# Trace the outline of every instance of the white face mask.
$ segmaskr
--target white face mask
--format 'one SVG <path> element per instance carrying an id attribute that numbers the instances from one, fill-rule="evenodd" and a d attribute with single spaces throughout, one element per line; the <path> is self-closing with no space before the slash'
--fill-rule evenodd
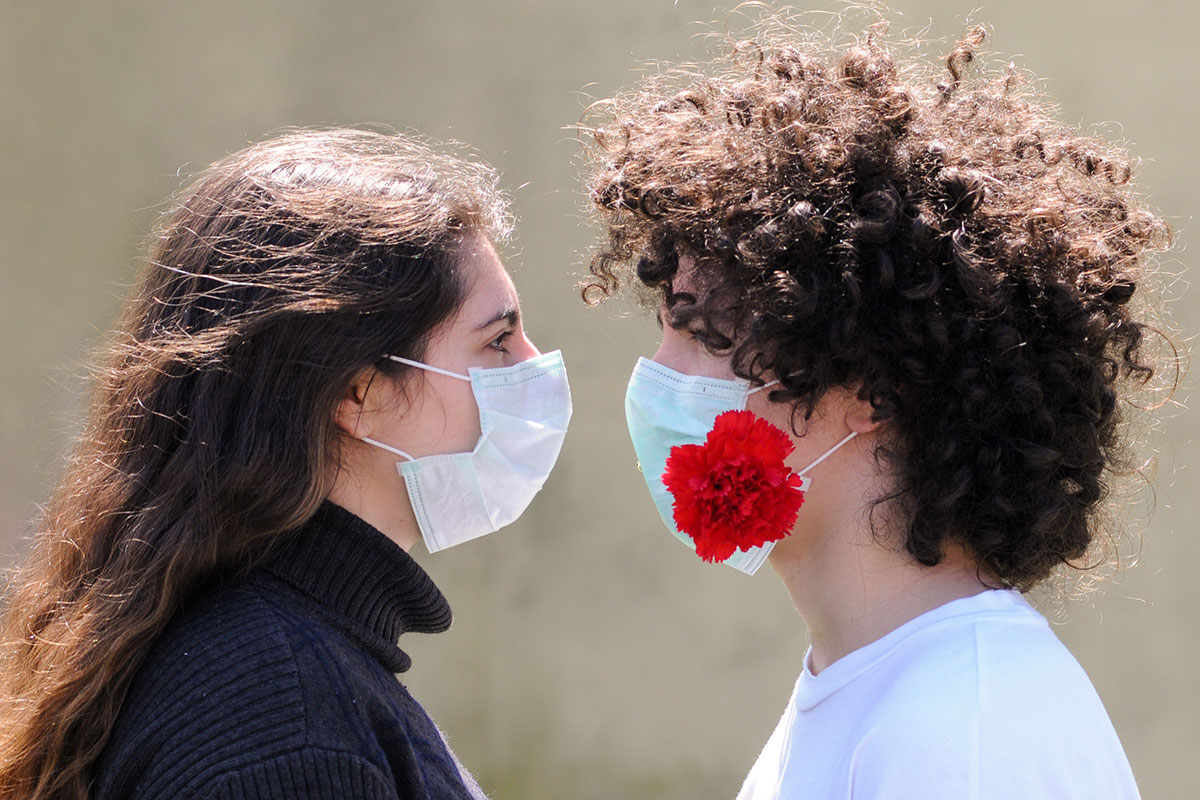
<path id="1" fill-rule="evenodd" d="M 559 455 L 573 407 L 561 352 L 553 351 L 505 368 L 471 367 L 467 376 L 396 356 L 387 356 L 392 360 L 471 383 L 480 418 L 481 435 L 472 452 L 414 457 L 387 444 L 363 437 L 369 443 L 404 458 L 396 465 L 406 484 L 414 513 L 427 548 L 432 553 L 495 531 L 515 521 L 524 512 L 549 475 Z"/>

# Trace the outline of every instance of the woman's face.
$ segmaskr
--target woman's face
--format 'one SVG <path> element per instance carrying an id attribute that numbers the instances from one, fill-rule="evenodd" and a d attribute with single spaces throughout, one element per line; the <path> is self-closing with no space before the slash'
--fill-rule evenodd
<path id="1" fill-rule="evenodd" d="M 524 333 L 516 289 L 491 243 L 483 235 L 473 235 L 464 240 L 459 261 L 467 286 L 466 297 L 457 312 L 433 331 L 421 363 L 466 376 L 470 367 L 508 367 L 540 354 Z M 414 457 L 472 451 L 481 434 L 479 415 L 471 386 L 468 382 L 414 367 L 407 371 L 402 380 L 375 387 L 394 394 L 394 402 L 384 402 L 373 426 L 373 438 L 401 449 Z"/>

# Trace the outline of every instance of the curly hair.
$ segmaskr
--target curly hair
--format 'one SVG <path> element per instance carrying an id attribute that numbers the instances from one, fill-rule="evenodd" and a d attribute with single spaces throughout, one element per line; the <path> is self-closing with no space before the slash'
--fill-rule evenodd
<path id="1" fill-rule="evenodd" d="M 1122 149 L 1064 124 L 1014 68 L 972 79 L 966 72 L 984 39 L 983 28 L 972 28 L 947 56 L 945 81 L 915 58 L 904 64 L 882 40 L 882 25 L 844 46 L 773 17 L 752 39 L 731 44 L 709 64 L 659 70 L 632 91 L 596 106 L 584 124 L 591 201 L 604 221 L 606 236 L 583 287 L 584 300 L 598 303 L 635 278 L 644 299 L 666 304 L 665 323 L 694 335 L 711 352 L 730 355 L 734 373 L 755 383 L 778 378 L 772 401 L 793 403 L 793 422 L 807 416 L 830 387 L 859 387 L 886 431 L 877 453 L 894 472 L 895 490 L 877 501 L 902 512 L 905 548 L 921 565 L 937 565 L 948 541 L 957 541 L 985 568 L 1010 586 L 1027 590 L 1065 563 L 1079 566 L 1097 533 L 1097 516 L 1124 451 L 1122 400 L 1156 374 L 1155 354 L 1144 340 L 1153 329 L 1129 304 L 1155 255 L 1171 245 L 1170 227 L 1141 203 L 1132 185 L 1133 161 Z M 682 257 L 693 259 L 702 288 L 676 292 L 673 283 Z"/>

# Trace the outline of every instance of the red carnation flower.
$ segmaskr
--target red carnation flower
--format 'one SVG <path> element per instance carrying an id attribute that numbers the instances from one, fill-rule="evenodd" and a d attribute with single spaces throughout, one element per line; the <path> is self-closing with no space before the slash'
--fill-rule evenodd
<path id="1" fill-rule="evenodd" d="M 662 478 L 674 498 L 673 511 L 676 528 L 693 538 L 698 556 L 709 562 L 724 561 L 738 549 L 745 551 L 782 538 L 790 533 L 804 499 L 800 479 L 783 461 L 794 449 L 794 443 L 782 430 L 749 411 L 729 411 L 718 416 L 703 445 L 678 445 L 671 449 Z"/>

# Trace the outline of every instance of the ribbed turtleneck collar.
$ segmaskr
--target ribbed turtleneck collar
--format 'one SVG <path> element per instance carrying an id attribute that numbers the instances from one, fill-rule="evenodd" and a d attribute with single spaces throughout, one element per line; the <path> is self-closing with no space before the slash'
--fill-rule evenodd
<path id="1" fill-rule="evenodd" d="M 291 585 L 321 607 L 333 621 L 376 656 L 392 672 L 405 672 L 412 662 L 397 645 L 398 637 L 405 632 L 437 633 L 450 627 L 452 616 L 448 602 L 421 566 L 406 552 L 377 529 L 345 509 L 326 501 L 306 524 L 286 536 L 262 568 Z"/>

